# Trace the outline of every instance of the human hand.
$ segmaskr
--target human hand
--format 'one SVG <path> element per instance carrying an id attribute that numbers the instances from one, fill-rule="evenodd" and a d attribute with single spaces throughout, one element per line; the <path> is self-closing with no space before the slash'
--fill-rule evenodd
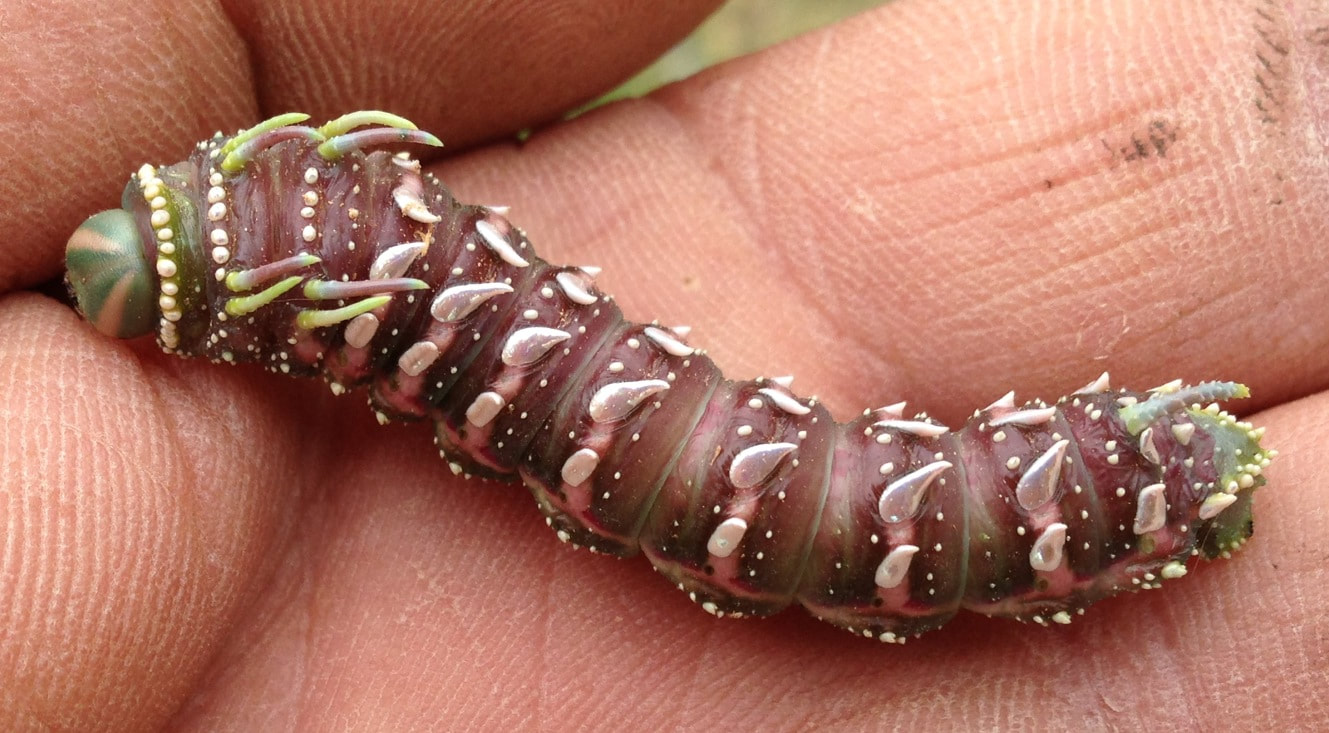
<path id="1" fill-rule="evenodd" d="M 1328 180 L 1325 19 L 1234 5 L 1117 3 L 1100 15 L 1070 15 L 1012 0 L 974 10 L 959 3 L 906 0 L 661 92 L 536 134 L 527 144 L 483 147 L 432 166 L 463 200 L 507 205 L 548 260 L 605 266 L 600 282 L 634 319 L 685 323 L 731 376 L 792 372 L 841 417 L 903 396 L 952 425 L 1009 388 L 1050 398 L 1111 368 L 1116 383 L 1147 387 L 1177 376 L 1244 380 L 1278 458 L 1256 500 L 1257 535 L 1236 560 L 1205 567 L 1159 592 L 1104 601 L 1069 628 L 1051 630 L 968 616 L 901 649 L 865 642 L 791 611 L 761 622 L 706 617 L 637 561 L 617 562 L 569 552 L 549 535 L 522 488 L 458 481 L 436 457 L 425 426 L 378 426 L 356 398 L 333 399 L 321 385 L 163 357 L 150 342 L 111 343 L 53 300 L 21 291 L 59 273 L 64 240 L 87 213 L 116 204 L 123 181 L 143 160 L 178 160 L 199 137 L 292 109 L 327 118 L 356 108 L 388 108 L 461 145 L 506 135 L 596 93 L 665 46 L 711 4 L 698 2 L 674 15 L 589 0 L 544 16 L 521 2 L 458 8 L 448 17 L 384 0 L 333 13 L 294 2 L 183 9 L 109 2 L 92 18 L 78 5 L 0 10 L 7 66 L 4 170 L 6 242 L 0 246 L 0 417 L 9 428 L 0 444 L 0 718 L 15 727 L 272 729 L 494 727 L 953 727 L 1306 727 L 1324 719 L 1328 513 L 1320 455 L 1329 443 L 1329 296 L 1323 269 Z"/>

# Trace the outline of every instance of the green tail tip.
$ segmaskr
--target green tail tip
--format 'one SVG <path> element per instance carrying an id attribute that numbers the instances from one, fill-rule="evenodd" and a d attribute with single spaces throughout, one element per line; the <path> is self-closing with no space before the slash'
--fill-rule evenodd
<path id="1" fill-rule="evenodd" d="M 1147 399 L 1121 408 L 1120 415 L 1130 433 L 1137 436 L 1153 422 L 1166 415 L 1194 405 L 1226 400 L 1249 398 L 1250 391 L 1243 383 L 1211 381 L 1189 386 L 1174 383 L 1155 389 Z"/>
<path id="2" fill-rule="evenodd" d="M 1251 392 L 1246 385 L 1234 382 L 1205 382 L 1192 386 L 1170 383 L 1152 391 L 1148 398 L 1121 408 L 1119 415 L 1130 432 L 1137 436 L 1161 418 L 1174 415 L 1173 430 L 1189 427 L 1189 433 L 1206 435 L 1212 442 L 1211 455 L 1216 480 L 1197 501 L 1204 500 L 1199 514 L 1203 524 L 1198 549 L 1207 558 L 1224 556 L 1241 547 L 1253 532 L 1251 492 L 1265 483 L 1264 472 L 1277 452 L 1259 445 L 1265 431 L 1220 409 L 1217 403 L 1224 400 L 1249 398 Z M 1186 444 L 1191 438 L 1178 434 L 1178 439 Z"/>

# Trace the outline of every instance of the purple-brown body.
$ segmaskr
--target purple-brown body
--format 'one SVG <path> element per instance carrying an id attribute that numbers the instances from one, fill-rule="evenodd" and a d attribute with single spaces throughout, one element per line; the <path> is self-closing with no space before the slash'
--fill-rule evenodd
<path id="1" fill-rule="evenodd" d="M 325 378 L 337 393 L 366 386 L 381 420 L 423 418 L 436 422 L 437 443 L 454 472 L 525 481 L 560 538 L 617 556 L 643 551 L 660 570 L 713 614 L 765 615 L 796 601 L 829 622 L 890 642 L 939 626 L 961 608 L 1043 622 L 1064 622 L 1098 598 L 1182 575 L 1190 554 L 1222 555 L 1249 537 L 1250 495 L 1272 453 L 1258 448 L 1259 430 L 1199 403 L 1243 394 L 1235 384 L 1166 385 L 1150 392 L 1109 391 L 1106 376 L 1053 406 L 1002 398 L 955 431 L 891 405 L 838 425 L 822 405 L 793 395 L 786 380 L 729 381 L 676 330 L 630 323 L 594 284 L 595 268 L 555 267 L 536 257 L 524 234 L 497 209 L 459 204 L 438 181 L 405 156 L 333 146 L 312 128 L 281 127 L 248 140 L 237 171 L 220 165 L 237 146 L 220 137 L 202 144 L 187 161 L 159 170 L 144 166 L 125 198 L 158 276 L 159 339 L 168 351 L 220 361 L 257 363 L 279 372 Z M 71 240 L 71 279 L 78 288 L 75 254 L 103 244 L 85 232 Z"/>

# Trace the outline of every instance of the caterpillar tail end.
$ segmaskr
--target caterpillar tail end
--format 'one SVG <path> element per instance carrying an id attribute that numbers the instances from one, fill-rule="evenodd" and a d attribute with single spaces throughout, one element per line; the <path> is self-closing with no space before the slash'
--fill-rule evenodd
<path id="1" fill-rule="evenodd" d="M 1207 559 L 1229 556 L 1253 535 L 1252 492 L 1265 483 L 1264 472 L 1278 452 L 1261 446 L 1264 429 L 1238 419 L 1220 408 L 1216 401 L 1248 398 L 1250 393 L 1245 385 L 1233 382 L 1205 382 L 1192 386 L 1169 383 L 1152 391 L 1149 398 L 1122 408 L 1121 415 L 1129 431 L 1138 436 L 1166 421 L 1179 442 L 1186 444 L 1193 440 L 1203 440 L 1211 443 L 1213 482 L 1202 486 L 1198 500 L 1199 540 L 1195 549 Z"/>
<path id="2" fill-rule="evenodd" d="M 1264 472 L 1278 452 L 1260 446 L 1264 431 L 1219 409 L 1215 403 L 1201 409 L 1190 408 L 1186 411 L 1198 430 L 1204 431 L 1213 441 L 1213 466 L 1218 477 L 1213 489 L 1200 504 L 1199 517 L 1204 523 L 1197 549 L 1206 558 L 1228 557 L 1253 535 L 1252 497 L 1254 490 L 1265 484 Z"/>

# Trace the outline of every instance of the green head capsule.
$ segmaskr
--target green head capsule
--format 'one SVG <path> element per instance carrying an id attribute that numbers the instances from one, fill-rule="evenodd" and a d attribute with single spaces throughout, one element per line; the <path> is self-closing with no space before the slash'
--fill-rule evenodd
<path id="1" fill-rule="evenodd" d="M 147 261 L 140 232 L 132 215 L 122 208 L 97 213 L 85 221 L 68 240 L 66 258 L 68 283 L 81 313 L 102 333 L 119 338 L 132 338 L 152 333 L 156 314 L 155 275 Z"/>

